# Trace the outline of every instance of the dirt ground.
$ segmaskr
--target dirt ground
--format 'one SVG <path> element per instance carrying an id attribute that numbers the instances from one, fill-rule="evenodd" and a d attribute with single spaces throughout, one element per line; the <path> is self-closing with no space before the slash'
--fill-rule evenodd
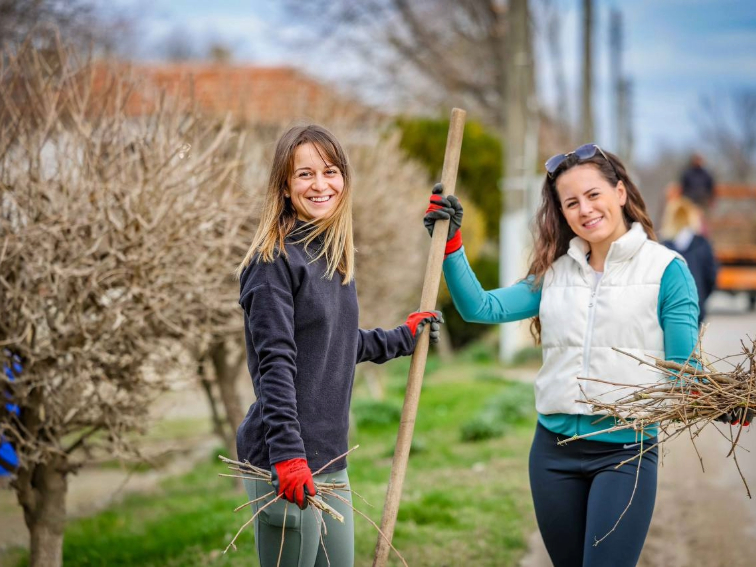
<path id="1" fill-rule="evenodd" d="M 656 505 L 648 537 L 638 565 L 642 567 L 738 567 L 752 565 L 756 552 L 756 500 L 750 499 L 732 458 L 725 458 L 729 448 L 728 442 L 709 426 L 696 444 L 704 462 L 705 473 L 689 439 L 680 437 L 665 449 L 659 472 L 659 485 Z M 704 351 L 721 356 L 734 354 L 740 350 L 739 341 L 749 336 L 756 338 L 756 314 L 743 312 L 742 298 L 714 297 L 709 320 L 710 325 L 704 341 Z M 743 432 L 740 442 L 742 449 L 738 453 L 738 462 L 752 493 L 756 499 L 756 425 Z M 530 549 L 520 567 L 547 567 L 551 565 L 539 533 L 535 532 L 530 539 Z"/>

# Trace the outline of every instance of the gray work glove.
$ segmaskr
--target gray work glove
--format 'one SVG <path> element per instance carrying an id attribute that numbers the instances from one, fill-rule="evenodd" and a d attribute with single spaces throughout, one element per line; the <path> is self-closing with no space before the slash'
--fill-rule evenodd
<path id="1" fill-rule="evenodd" d="M 405 323 L 409 328 L 414 339 L 416 339 L 423 329 L 426 324 L 430 324 L 430 342 L 434 344 L 439 342 L 440 334 L 440 324 L 444 322 L 441 311 L 426 311 L 424 312 L 414 312 L 409 315 Z"/>

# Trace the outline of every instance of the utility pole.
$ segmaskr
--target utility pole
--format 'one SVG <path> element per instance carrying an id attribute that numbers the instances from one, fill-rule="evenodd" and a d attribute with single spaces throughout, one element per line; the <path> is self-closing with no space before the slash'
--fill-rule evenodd
<path id="1" fill-rule="evenodd" d="M 610 14 L 610 32 L 609 36 L 610 46 L 610 74 L 613 93 L 612 102 L 613 100 L 614 151 L 626 163 L 630 162 L 632 157 L 631 104 L 631 81 L 625 75 L 623 71 L 622 58 L 624 49 L 623 24 L 621 11 L 614 9 Z"/>
<path id="2" fill-rule="evenodd" d="M 622 17 L 620 11 L 612 8 L 610 15 L 609 44 L 610 55 L 609 60 L 609 72 L 613 95 L 611 99 L 613 103 L 611 110 L 614 133 L 614 142 L 613 151 L 618 154 L 621 158 L 625 158 L 622 148 L 624 136 L 623 129 L 624 125 L 622 116 L 624 108 L 623 93 L 622 54 L 623 45 L 622 28 Z"/>
<path id="3" fill-rule="evenodd" d="M 580 144 L 589 143 L 594 141 L 594 127 L 592 107 L 592 44 L 593 12 L 593 4 L 592 0 L 583 0 L 583 31 L 582 38 L 583 58 L 580 125 L 579 133 L 581 137 Z"/>
<path id="4" fill-rule="evenodd" d="M 499 281 L 502 287 L 510 285 L 523 276 L 523 261 L 527 246 L 528 222 L 528 190 L 531 184 L 531 171 L 535 163 L 537 148 L 537 104 L 535 100 L 535 90 L 530 17 L 527 0 L 510 0 L 507 15 L 507 29 L 503 44 L 505 50 L 506 78 L 503 114 L 504 122 L 503 139 L 505 174 L 501 188 L 503 192 L 503 212 L 500 220 Z M 519 345 L 517 326 L 511 325 L 500 325 L 500 360 L 510 362 Z"/>
<path id="5" fill-rule="evenodd" d="M 634 141 L 632 126 L 633 107 L 632 102 L 633 84 L 631 78 L 624 77 L 622 81 L 621 90 L 622 117 L 623 125 L 622 129 L 623 135 L 621 150 L 623 159 L 627 165 L 631 164 L 633 159 Z"/>

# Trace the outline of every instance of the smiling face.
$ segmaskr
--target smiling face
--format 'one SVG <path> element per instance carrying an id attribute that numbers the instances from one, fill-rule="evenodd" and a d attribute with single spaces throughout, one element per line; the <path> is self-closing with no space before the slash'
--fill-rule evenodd
<path id="1" fill-rule="evenodd" d="M 622 207 L 626 204 L 627 196 L 622 180 L 615 186 L 609 183 L 596 167 L 588 164 L 572 167 L 560 175 L 556 181 L 557 194 L 562 213 L 572 231 L 592 245 L 602 244 L 610 244 L 626 233 L 628 229 L 625 222 Z"/>
<path id="2" fill-rule="evenodd" d="M 337 206 L 344 190 L 344 177 L 339 168 L 328 162 L 325 153 L 321 151 L 312 143 L 305 143 L 296 148 L 294 158 L 293 171 L 289 177 L 286 196 L 290 198 L 299 220 L 309 221 L 327 218 L 333 213 Z"/>

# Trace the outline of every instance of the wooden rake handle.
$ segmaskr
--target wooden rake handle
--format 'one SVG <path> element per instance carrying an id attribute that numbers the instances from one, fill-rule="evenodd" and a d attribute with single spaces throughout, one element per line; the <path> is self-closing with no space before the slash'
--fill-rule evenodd
<path id="1" fill-rule="evenodd" d="M 404 402 L 380 529 L 385 538 L 379 534 L 373 567 L 384 567 L 387 562 L 399 507 L 404 479 L 407 466 L 429 346 L 429 332 L 423 332 L 418 338 L 411 362 Z M 436 304 L 440 282 L 449 221 L 440 219 L 436 223 L 429 253 L 419 310 L 424 311 L 434 310 Z M 441 180 L 444 187 L 444 195 L 454 194 L 463 135 L 466 111 L 454 107 L 451 114 Z"/>

